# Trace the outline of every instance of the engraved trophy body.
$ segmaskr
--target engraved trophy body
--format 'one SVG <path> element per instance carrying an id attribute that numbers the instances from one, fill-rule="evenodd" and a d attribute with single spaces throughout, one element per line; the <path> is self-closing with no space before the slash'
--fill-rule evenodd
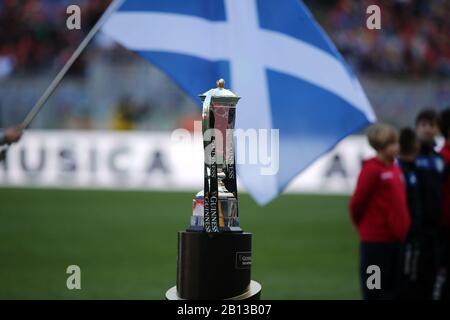
<path id="1" fill-rule="evenodd" d="M 202 117 L 202 125 L 204 156 L 204 189 L 197 194 L 192 205 L 193 211 L 191 219 L 191 224 L 188 230 L 193 231 L 220 232 L 242 232 L 239 224 L 235 156 L 235 148 L 233 135 L 237 103 L 240 98 L 232 92 L 224 88 L 224 82 L 221 78 L 217 83 L 217 88 L 212 89 L 200 96 L 203 102 Z"/>

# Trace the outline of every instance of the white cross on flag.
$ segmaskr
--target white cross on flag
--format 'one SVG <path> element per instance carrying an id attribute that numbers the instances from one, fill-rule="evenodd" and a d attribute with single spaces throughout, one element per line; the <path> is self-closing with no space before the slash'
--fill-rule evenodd
<path id="1" fill-rule="evenodd" d="M 292 179 L 318 158 L 330 150 L 343 138 L 375 121 L 375 114 L 358 81 L 332 43 L 314 20 L 303 2 L 294 0 L 150 0 L 126 0 L 105 24 L 102 30 L 127 48 L 136 52 L 169 75 L 193 98 L 211 88 L 219 78 L 224 78 L 231 90 L 242 97 L 237 110 L 236 127 L 242 129 L 279 129 L 277 169 L 274 174 L 262 174 L 263 163 L 237 163 L 239 179 L 259 204 L 265 204 L 278 195 Z"/>

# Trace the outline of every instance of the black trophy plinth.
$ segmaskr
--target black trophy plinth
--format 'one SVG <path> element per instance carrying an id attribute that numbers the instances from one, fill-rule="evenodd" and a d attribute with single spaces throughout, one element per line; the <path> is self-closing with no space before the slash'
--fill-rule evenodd
<path id="1" fill-rule="evenodd" d="M 235 300 L 254 299 L 260 299 L 261 285 L 251 279 L 251 250 L 252 234 L 244 232 L 224 232 L 214 233 L 182 231 L 178 233 L 177 286 L 168 290 L 165 297 L 169 300 L 177 300 L 181 299 L 192 300 L 231 299 Z"/>

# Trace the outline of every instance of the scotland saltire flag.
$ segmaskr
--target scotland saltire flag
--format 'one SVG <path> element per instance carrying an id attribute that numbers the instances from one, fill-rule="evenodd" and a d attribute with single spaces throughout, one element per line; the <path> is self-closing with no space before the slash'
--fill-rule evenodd
<path id="1" fill-rule="evenodd" d="M 214 86 L 217 79 L 224 78 L 228 87 L 242 98 L 238 105 L 236 127 L 243 129 L 279 129 L 279 157 L 271 151 L 272 156 L 263 163 L 238 164 L 238 173 L 241 182 L 259 204 L 265 204 L 278 195 L 290 181 L 319 157 L 329 151 L 343 138 L 375 121 L 374 112 L 356 77 L 350 70 L 334 46 L 301 1 L 288 0 L 126 0 L 107 22 L 102 30 L 127 48 L 136 52 L 172 77 L 193 98 Z M 273 174 L 263 174 L 261 169 L 270 166 L 269 161 L 278 161 Z M 276 151 L 276 147 L 270 144 L 270 132 L 267 139 L 260 138 L 260 143 L 267 143 L 269 150 Z"/>

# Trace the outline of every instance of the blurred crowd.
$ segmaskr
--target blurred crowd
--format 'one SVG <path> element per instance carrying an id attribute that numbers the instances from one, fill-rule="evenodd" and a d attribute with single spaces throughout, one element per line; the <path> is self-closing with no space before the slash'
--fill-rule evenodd
<path id="1" fill-rule="evenodd" d="M 35 72 L 48 68 L 61 65 L 65 62 L 108 5 L 111 0 L 20 0 L 0 0 L 0 78 L 7 76 L 12 73 Z M 67 7 L 72 4 L 80 5 L 82 14 L 82 30 L 69 32 L 66 28 L 66 20 L 68 16 L 66 12 Z M 71 70 L 72 74 L 81 74 L 84 70 L 83 58 L 74 65 Z"/>
<path id="2" fill-rule="evenodd" d="M 433 105 L 440 109 L 447 105 L 450 94 L 449 82 L 441 80 L 450 76 L 450 0 L 360 0 L 303 0 L 332 39 L 342 54 L 359 76 L 380 119 L 399 126 L 409 121 L 417 109 L 426 104 Z M 49 103 L 54 105 L 48 109 L 56 112 L 43 113 L 36 126 L 51 128 L 112 128 L 118 130 L 127 130 L 145 128 L 165 129 L 169 126 L 191 127 L 192 121 L 197 115 L 197 107 L 165 75 L 100 33 L 71 68 L 67 77 Z M 0 124 L 20 121 L 57 71 L 61 68 L 107 7 L 112 0 L 0 0 Z M 68 5 L 78 5 L 82 9 L 81 30 L 68 31 L 66 27 Z M 381 7 L 381 30 L 366 29 L 367 7 L 375 3 Z M 114 81 L 105 83 L 101 79 L 114 77 Z M 163 112 L 164 122 L 157 115 L 158 111 Z M 424 81 L 409 82 L 410 78 Z"/>
<path id="3" fill-rule="evenodd" d="M 318 14 L 320 22 L 331 36 L 340 51 L 351 65 L 360 73 L 379 73 L 397 75 L 410 75 L 414 76 L 434 74 L 444 76 L 450 75 L 450 0 L 395 0 L 389 1 L 373 0 L 355 1 L 349 0 L 321 1 L 307 1 L 308 4 L 322 6 L 316 10 L 324 14 Z M 368 16 L 365 9 L 372 4 L 378 5 L 381 10 L 381 31 L 366 29 L 366 20 Z"/>
<path id="4" fill-rule="evenodd" d="M 321 24 L 331 36 L 341 52 L 359 73 L 379 73 L 397 75 L 450 75 L 450 0 L 394 0 L 390 1 L 372 0 L 357 1 L 353 0 L 304 0 Z M 0 0 L 0 79 L 14 72 L 33 71 L 63 63 L 106 8 L 111 0 Z M 76 4 L 80 6 L 83 14 L 81 32 L 68 32 L 64 26 L 67 18 L 66 9 L 69 4 Z M 382 30 L 367 30 L 366 25 L 366 8 L 374 3 L 381 7 Z M 83 59 L 72 69 L 72 73 L 83 73 Z"/>

